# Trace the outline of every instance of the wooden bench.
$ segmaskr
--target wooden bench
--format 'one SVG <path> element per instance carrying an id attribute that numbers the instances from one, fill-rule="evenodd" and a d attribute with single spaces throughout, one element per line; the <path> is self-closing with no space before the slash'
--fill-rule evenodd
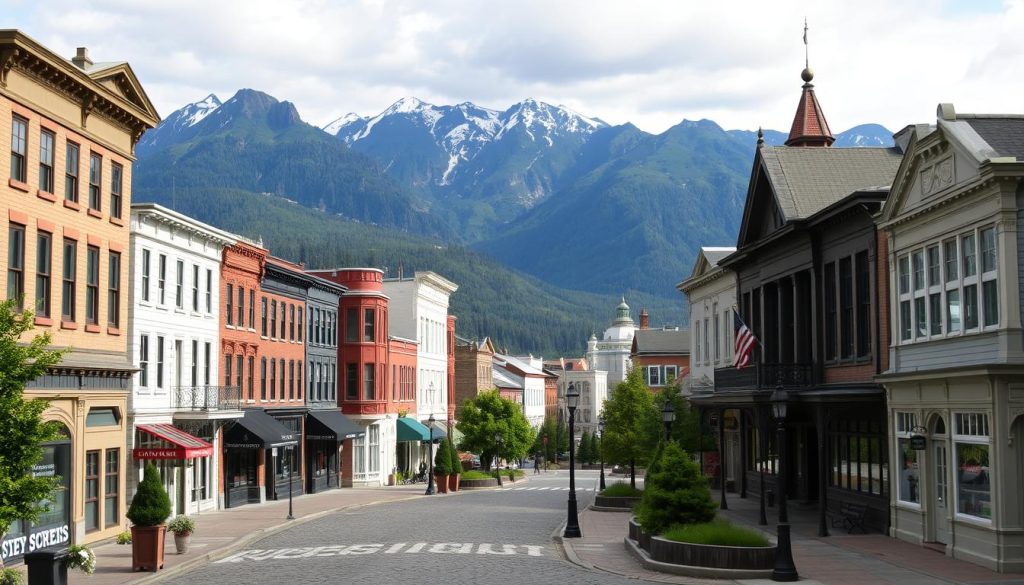
<path id="1" fill-rule="evenodd" d="M 839 526 L 846 528 L 848 533 L 852 533 L 853 529 L 859 529 L 862 533 L 867 534 L 868 532 L 864 525 L 864 522 L 868 509 L 867 505 L 859 504 L 854 502 L 842 501 L 839 505 L 838 513 L 832 511 L 830 514 L 833 528 Z"/>

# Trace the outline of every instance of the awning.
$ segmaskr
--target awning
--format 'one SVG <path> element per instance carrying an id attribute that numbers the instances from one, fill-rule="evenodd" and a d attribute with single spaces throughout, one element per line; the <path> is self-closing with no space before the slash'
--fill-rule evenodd
<path id="1" fill-rule="evenodd" d="M 436 421 L 433 426 L 434 430 L 433 435 L 434 440 L 436 441 L 445 439 L 447 436 L 447 425 L 439 421 Z"/>
<path id="2" fill-rule="evenodd" d="M 298 440 L 295 433 L 285 427 L 275 419 L 261 410 L 253 409 L 246 409 L 243 417 L 236 420 L 234 425 L 225 431 L 224 438 L 224 447 L 229 448 L 241 448 L 264 449 L 297 444 Z"/>
<path id="3" fill-rule="evenodd" d="M 333 409 L 329 410 L 312 410 L 307 413 L 306 424 L 306 440 L 330 440 L 340 442 L 348 439 L 365 436 L 365 429 L 354 422 L 338 410 Z"/>
<path id="4" fill-rule="evenodd" d="M 430 440 L 430 434 L 428 428 L 414 419 L 406 417 L 397 418 L 397 442 L 424 442 Z"/>
<path id="5" fill-rule="evenodd" d="M 133 458 L 138 459 L 187 459 L 207 457 L 213 455 L 213 446 L 209 443 L 169 424 L 155 424 L 137 425 L 137 429 L 160 440 L 164 444 L 160 446 L 133 449 Z"/>

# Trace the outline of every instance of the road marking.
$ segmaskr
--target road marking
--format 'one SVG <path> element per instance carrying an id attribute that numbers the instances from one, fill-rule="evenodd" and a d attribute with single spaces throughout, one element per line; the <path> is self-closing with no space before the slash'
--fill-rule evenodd
<path id="1" fill-rule="evenodd" d="M 326 557 L 335 556 L 406 553 L 411 554 L 429 553 L 440 554 L 472 554 L 508 556 L 543 556 L 544 546 L 538 545 L 475 543 L 435 543 L 417 542 L 403 550 L 407 543 L 396 543 L 389 546 L 380 543 L 270 549 L 252 549 L 238 552 L 214 563 L 235 563 L 274 560 L 304 559 L 314 557 Z"/>

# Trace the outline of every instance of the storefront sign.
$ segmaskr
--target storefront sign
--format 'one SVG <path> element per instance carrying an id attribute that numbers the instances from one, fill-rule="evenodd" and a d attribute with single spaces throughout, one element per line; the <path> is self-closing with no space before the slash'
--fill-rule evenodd
<path id="1" fill-rule="evenodd" d="M 925 436 L 919 435 L 914 435 L 910 437 L 910 445 L 911 449 L 916 450 L 925 450 L 927 447 L 927 440 Z"/>
<path id="2" fill-rule="evenodd" d="M 0 546 L 0 558 L 6 559 L 22 556 L 27 553 L 50 546 L 69 544 L 69 528 L 67 524 L 54 527 L 33 527 L 29 534 L 4 540 Z"/>
<path id="3" fill-rule="evenodd" d="M 133 456 L 135 459 L 148 460 L 162 460 L 185 459 L 199 457 L 208 457 L 212 455 L 213 451 L 212 447 L 206 448 L 196 448 L 188 449 L 181 447 L 176 448 L 137 448 L 133 449 Z"/>

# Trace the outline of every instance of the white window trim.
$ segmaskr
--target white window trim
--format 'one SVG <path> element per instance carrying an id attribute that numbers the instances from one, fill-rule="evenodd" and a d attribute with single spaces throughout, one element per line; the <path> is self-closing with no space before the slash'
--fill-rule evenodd
<path id="1" fill-rule="evenodd" d="M 965 521 L 982 526 L 992 526 L 993 519 L 960 512 L 960 503 L 959 499 L 960 491 L 959 485 L 960 477 L 958 469 L 959 461 L 956 447 L 958 443 L 964 443 L 984 445 L 988 446 L 990 465 L 993 457 L 993 447 L 991 433 L 991 423 L 992 417 L 988 411 L 957 411 L 952 414 L 952 426 L 949 430 L 950 434 L 953 459 L 953 485 L 954 493 L 953 504 L 954 518 L 959 521 Z M 982 415 L 978 420 L 983 420 L 988 434 L 984 435 L 978 434 L 961 434 L 957 432 L 958 418 L 963 415 Z M 995 517 L 995 495 L 994 482 L 991 477 L 991 465 L 989 471 L 990 499 L 989 504 L 992 508 L 991 512 Z"/>

